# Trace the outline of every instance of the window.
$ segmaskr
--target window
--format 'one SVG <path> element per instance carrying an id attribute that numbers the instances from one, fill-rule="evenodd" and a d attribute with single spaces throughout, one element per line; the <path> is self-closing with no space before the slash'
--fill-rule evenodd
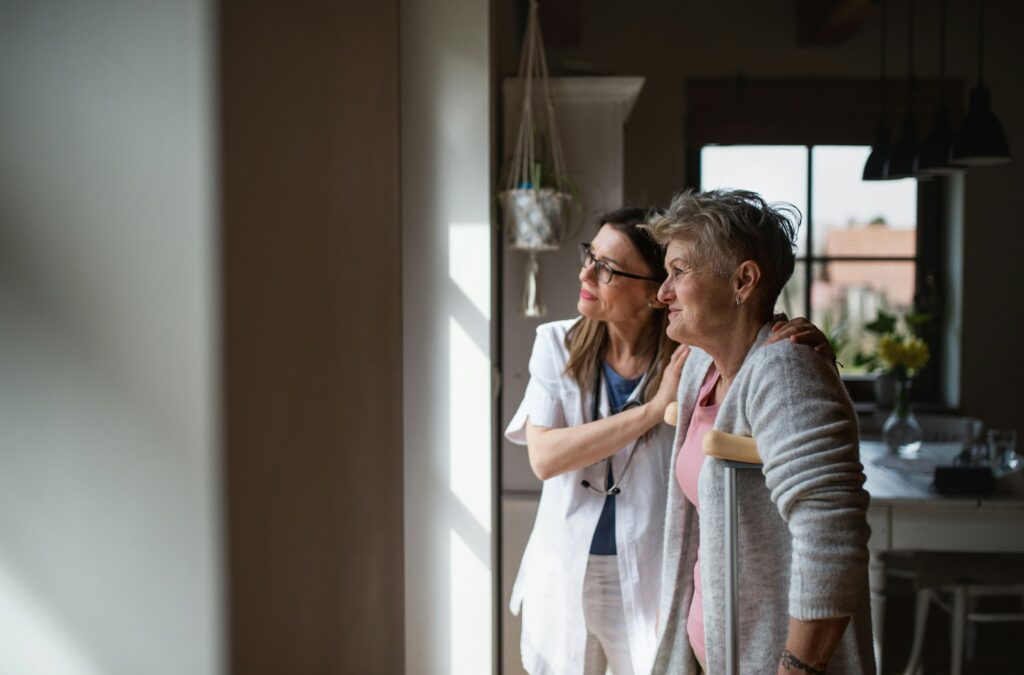
<path id="1" fill-rule="evenodd" d="M 913 307 L 918 260 L 917 239 L 917 180 L 864 182 L 860 175 L 871 148 L 864 146 L 743 145 L 723 146 L 707 145 L 700 150 L 700 188 L 730 187 L 756 190 L 769 201 L 786 201 L 796 206 L 804 217 L 799 231 L 796 268 L 779 301 L 779 309 L 791 316 L 807 316 L 826 332 L 845 337 L 838 357 L 845 365 L 844 375 L 857 373 L 853 354 L 873 347 L 873 337 L 862 327 L 875 318 L 879 309 L 904 313 Z"/>

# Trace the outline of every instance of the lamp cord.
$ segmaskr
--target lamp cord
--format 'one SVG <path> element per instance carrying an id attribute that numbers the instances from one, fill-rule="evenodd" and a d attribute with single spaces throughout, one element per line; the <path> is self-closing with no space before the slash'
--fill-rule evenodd
<path id="1" fill-rule="evenodd" d="M 984 0 L 979 1 L 979 32 L 978 53 L 979 75 L 979 82 L 983 82 L 983 54 L 984 26 Z"/>
<path id="2" fill-rule="evenodd" d="M 940 86 L 940 99 L 945 100 L 945 54 L 946 32 L 946 0 L 941 0 L 940 35 L 940 70 L 939 74 Z"/>
<path id="3" fill-rule="evenodd" d="M 886 49 L 887 21 L 886 0 L 881 0 L 881 54 L 880 77 L 881 111 L 883 119 L 886 111 L 886 89 L 885 84 L 886 62 Z"/>
<path id="4" fill-rule="evenodd" d="M 908 4 L 909 11 L 908 24 L 908 73 L 909 77 L 908 88 L 909 92 L 908 101 L 908 111 L 912 109 L 914 101 L 916 97 L 916 82 L 914 68 L 914 36 L 915 4 L 914 0 L 910 0 Z"/>

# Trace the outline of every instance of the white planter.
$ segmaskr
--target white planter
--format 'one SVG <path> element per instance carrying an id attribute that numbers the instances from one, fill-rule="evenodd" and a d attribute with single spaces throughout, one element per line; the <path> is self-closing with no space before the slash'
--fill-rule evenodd
<path id="1" fill-rule="evenodd" d="M 564 234 L 568 231 L 568 225 L 572 207 L 572 197 L 567 193 L 548 188 L 535 189 L 525 188 L 504 191 L 498 195 L 502 207 L 503 223 L 508 235 L 510 247 L 517 250 L 534 251 L 557 250 Z"/>

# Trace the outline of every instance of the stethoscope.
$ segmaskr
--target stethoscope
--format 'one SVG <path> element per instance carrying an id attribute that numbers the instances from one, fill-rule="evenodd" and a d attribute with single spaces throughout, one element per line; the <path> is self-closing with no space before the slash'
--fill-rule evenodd
<path id="1" fill-rule="evenodd" d="M 612 455 L 605 459 L 606 488 L 602 489 L 595 487 L 587 479 L 581 480 L 580 485 L 598 494 L 609 496 L 619 495 L 621 491 L 620 485 L 623 481 L 635 455 L 637 441 L 635 440 L 628 456 L 626 463 L 617 479 L 608 487 L 607 478 L 611 470 Z M 603 365 L 598 365 L 591 410 L 591 421 L 597 421 L 600 417 L 599 404 L 602 392 L 603 376 Z M 637 395 L 643 391 L 647 376 L 646 371 L 643 378 L 625 404 L 618 410 L 613 413 L 616 414 L 641 405 Z"/>

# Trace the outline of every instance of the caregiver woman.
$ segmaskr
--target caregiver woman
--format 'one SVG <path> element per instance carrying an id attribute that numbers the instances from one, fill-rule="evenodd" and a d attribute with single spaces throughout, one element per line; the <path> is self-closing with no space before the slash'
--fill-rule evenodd
<path id="1" fill-rule="evenodd" d="M 655 295 L 664 276 L 662 248 L 640 227 L 647 213 L 639 209 L 623 209 L 603 216 L 594 241 L 581 247 L 579 318 L 540 325 L 530 361 L 530 380 L 521 406 L 505 432 L 511 441 L 527 445 L 531 467 L 544 483 L 536 520 L 511 597 L 512 612 L 522 611 L 521 655 L 525 669 L 534 675 L 603 674 L 609 665 L 614 675 L 649 674 L 654 656 L 666 490 L 672 429 L 661 423 L 666 405 L 675 399 L 679 375 L 686 352 L 666 337 L 666 311 Z M 782 326 L 776 334 L 827 348 L 823 335 L 802 318 Z M 805 358 L 826 361 L 805 350 Z"/>
<path id="2" fill-rule="evenodd" d="M 662 623 L 654 673 L 725 673 L 723 513 L 722 462 L 702 455 L 702 436 L 711 428 L 755 439 L 763 461 L 762 471 L 738 471 L 739 531 L 739 671 L 745 674 L 874 673 L 867 578 L 867 496 L 858 450 L 858 434 L 853 407 L 835 370 L 822 359 L 806 359 L 790 341 L 767 344 L 774 303 L 794 269 L 795 210 L 768 204 L 756 193 L 725 190 L 677 195 L 666 213 L 650 222 L 650 232 L 667 246 L 664 265 L 668 275 L 657 296 L 669 309 L 668 336 L 693 347 L 680 377 L 679 419 L 668 489 L 661 609 Z"/>

